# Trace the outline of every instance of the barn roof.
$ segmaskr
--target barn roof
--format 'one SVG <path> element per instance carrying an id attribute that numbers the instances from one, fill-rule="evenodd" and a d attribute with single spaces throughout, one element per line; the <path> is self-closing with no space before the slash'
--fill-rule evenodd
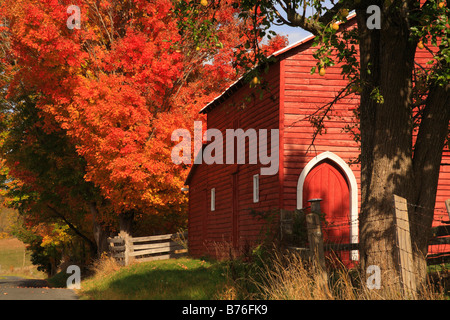
<path id="1" fill-rule="evenodd" d="M 233 83 L 223 92 L 210 102 L 198 112 L 201 114 L 206 114 L 217 106 L 229 97 L 233 95 L 238 89 L 245 85 L 244 76 L 242 76 Z M 278 58 L 283 54 L 291 51 L 306 43 L 313 41 L 315 35 L 310 35 L 286 47 L 275 52 L 267 58 L 273 57 Z M 189 185 L 198 165 L 194 163 L 192 166 L 184 184 Z M 349 15 L 347 19 L 347 23 L 351 21 L 357 16 L 354 12 L 353 14 Z M 338 23 L 342 25 L 342 22 Z"/>
<path id="2" fill-rule="evenodd" d="M 233 94 L 240 88 L 245 84 L 244 77 L 245 76 L 241 76 L 240 78 L 233 83 L 223 92 L 199 111 L 200 114 L 205 114 L 212 110 L 212 109 L 218 105 Z M 288 52 L 304 44 L 313 40 L 315 35 L 310 35 L 286 47 L 275 52 L 267 58 L 273 57 L 277 58 L 284 53 Z M 355 18 L 357 14 L 353 13 L 348 16 L 347 21 L 349 22 Z M 343 24 L 343 22 L 339 22 L 339 24 Z"/>
<path id="3" fill-rule="evenodd" d="M 222 102 L 245 84 L 244 77 L 245 76 L 241 76 L 240 78 L 233 83 L 223 92 L 199 111 L 200 114 L 206 114 L 216 106 Z M 312 35 L 310 35 L 286 47 L 275 52 L 267 58 L 273 57 L 277 58 L 282 54 L 291 50 L 311 40 L 315 37 Z"/>
<path id="4" fill-rule="evenodd" d="M 223 92 L 198 112 L 201 114 L 206 114 L 233 94 L 240 88 L 245 84 L 244 77 L 245 76 L 241 76 L 240 78 L 233 83 Z M 311 35 L 288 46 L 273 53 L 270 57 L 278 57 L 282 54 L 300 46 L 301 45 L 310 41 L 315 37 Z M 198 164 L 194 163 L 192 166 L 186 179 L 184 185 L 189 185 L 192 178 L 195 173 Z M 203 144 L 202 149 L 206 146 Z"/>

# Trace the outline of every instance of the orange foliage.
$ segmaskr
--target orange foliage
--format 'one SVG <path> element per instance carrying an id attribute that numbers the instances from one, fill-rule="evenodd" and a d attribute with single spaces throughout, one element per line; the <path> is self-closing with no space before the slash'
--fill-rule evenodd
<path id="1" fill-rule="evenodd" d="M 225 3 L 216 13 L 220 27 L 217 37 L 218 47 L 205 40 L 203 45 L 186 34 L 180 34 L 170 0 L 143 1 L 87 0 L 74 2 L 51 0 L 5 0 L 1 12 L 9 21 L 9 32 L 11 43 L 10 57 L 14 58 L 19 67 L 9 88 L 10 97 L 22 91 L 37 93 L 37 105 L 43 118 L 43 127 L 49 132 L 63 129 L 87 164 L 85 179 L 100 188 L 102 196 L 110 200 L 116 214 L 130 210 L 144 214 L 163 213 L 167 210 L 183 210 L 187 198 L 180 191 L 189 168 L 171 163 L 171 150 L 174 144 L 169 137 L 176 128 L 193 128 L 193 121 L 199 119 L 198 110 L 240 76 L 233 66 L 234 48 L 245 41 L 246 34 L 241 32 L 245 25 L 236 20 L 230 5 Z M 66 22 L 68 16 L 66 9 L 72 3 L 81 8 L 81 29 L 67 29 Z M 16 174 L 25 183 L 32 183 L 33 176 L 18 165 Z M 267 48 L 272 52 L 287 44 L 285 38 L 275 38 Z M 205 8 L 205 15 L 199 14 L 200 19 L 206 19 L 208 15 Z"/>

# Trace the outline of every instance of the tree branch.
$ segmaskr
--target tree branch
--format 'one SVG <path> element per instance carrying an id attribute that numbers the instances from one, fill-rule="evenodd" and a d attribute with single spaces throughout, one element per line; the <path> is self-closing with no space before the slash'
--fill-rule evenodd
<path id="1" fill-rule="evenodd" d="M 316 35 L 321 33 L 324 29 L 321 25 L 326 25 L 333 21 L 333 17 L 342 9 L 345 8 L 351 11 L 356 8 L 355 7 L 354 1 L 349 0 L 336 3 L 333 7 L 329 9 L 317 20 L 310 18 L 306 17 L 306 2 L 302 9 L 302 14 L 298 13 L 293 5 L 283 5 L 282 0 L 277 0 L 276 3 L 284 10 L 286 14 L 286 18 L 272 5 L 271 9 L 283 23 L 292 27 L 299 27 L 304 29 Z"/>
<path id="2" fill-rule="evenodd" d="M 88 242 L 91 247 L 96 247 L 96 246 L 93 241 L 92 241 L 86 236 L 77 229 L 71 222 L 66 219 L 66 217 L 54 208 L 48 204 L 47 203 L 47 207 L 55 214 L 65 222 L 69 227 L 71 229 L 79 236 L 83 239 Z"/>
<path id="3" fill-rule="evenodd" d="M 336 103 L 341 99 L 346 97 L 351 94 L 348 90 L 355 82 L 349 82 L 346 86 L 339 91 L 333 100 L 318 108 L 311 114 L 301 118 L 292 122 L 290 126 L 285 129 L 292 128 L 295 124 L 307 119 L 310 121 L 323 110 L 324 110 L 320 117 L 316 126 L 314 130 L 311 143 L 307 149 L 306 153 L 308 153 L 312 146 L 314 148 L 314 142 L 316 138 L 320 133 L 323 128 L 324 128 L 323 123 L 327 115 L 331 110 L 335 103 Z"/>

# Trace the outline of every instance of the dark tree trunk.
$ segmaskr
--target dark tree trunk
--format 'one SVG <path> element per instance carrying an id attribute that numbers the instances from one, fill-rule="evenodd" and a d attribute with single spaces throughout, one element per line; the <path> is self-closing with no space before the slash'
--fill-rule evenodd
<path id="1" fill-rule="evenodd" d="M 91 202 L 89 206 L 90 206 L 90 210 L 93 216 L 93 233 L 97 248 L 97 256 L 99 259 L 104 252 L 108 252 L 108 243 L 107 238 L 108 238 L 110 234 L 109 233 L 102 224 L 98 222 L 98 212 L 97 207 L 95 202 Z"/>
<path id="2" fill-rule="evenodd" d="M 360 33 L 361 77 L 364 87 L 361 97 L 360 117 L 361 145 L 361 203 L 360 226 L 361 265 L 364 271 L 369 265 L 378 265 L 383 271 L 382 285 L 398 283 L 398 275 L 399 267 L 395 253 L 395 240 L 393 194 L 406 198 L 410 204 L 416 205 L 409 208 L 412 244 L 418 273 L 418 284 L 425 281 L 427 242 L 433 216 L 433 210 L 421 210 L 418 206 L 434 208 L 442 152 L 448 131 L 450 107 L 448 87 L 432 87 L 424 111 L 424 118 L 419 129 L 415 151 L 413 147 L 412 80 L 416 43 L 409 40 L 409 29 L 406 11 L 400 9 L 394 13 L 384 14 L 381 19 L 383 24 L 380 30 L 369 30 L 366 26 L 367 15 L 364 10 L 357 10 L 358 26 Z M 373 98 L 373 88 L 378 88 L 384 100 L 382 103 Z"/>
<path id="3" fill-rule="evenodd" d="M 409 217 L 411 228 L 411 234 L 412 244 L 416 254 L 415 261 L 417 270 L 423 273 L 421 278 L 425 278 L 426 266 L 425 258 L 428 251 L 428 242 L 434 214 L 434 210 L 439 176 L 439 171 L 442 158 L 442 152 L 448 132 L 450 117 L 450 84 L 445 86 L 432 86 L 427 99 L 414 150 L 413 164 L 414 176 L 414 190 L 410 200 L 412 204 L 409 208 Z"/>
<path id="4" fill-rule="evenodd" d="M 124 212 L 120 214 L 119 218 L 119 222 L 120 234 L 123 235 L 132 236 L 132 229 L 134 217 L 134 212 L 135 211 L 131 210 L 130 211 Z"/>

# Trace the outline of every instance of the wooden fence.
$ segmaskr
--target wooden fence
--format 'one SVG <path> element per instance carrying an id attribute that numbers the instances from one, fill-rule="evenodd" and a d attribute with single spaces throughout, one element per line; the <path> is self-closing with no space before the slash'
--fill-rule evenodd
<path id="1" fill-rule="evenodd" d="M 280 229 L 281 240 L 288 244 L 291 249 L 307 252 L 309 248 L 302 246 L 298 246 L 298 238 L 293 237 L 295 220 L 301 214 L 301 210 L 290 211 L 286 210 L 281 210 L 280 217 Z M 441 221 L 442 225 L 433 227 L 431 231 L 431 236 L 429 240 L 429 245 L 450 245 L 450 198 L 445 203 L 449 217 L 449 221 Z M 340 251 L 348 251 L 359 250 L 359 243 L 323 243 L 324 250 L 337 252 Z M 437 254 L 430 254 L 427 256 L 428 264 L 436 264 L 450 262 L 450 252 L 442 252 Z M 318 201 L 316 210 L 320 214 L 320 206 Z M 396 201 L 402 202 L 401 198 L 397 196 Z M 311 203 L 314 207 L 314 198 Z"/>
<path id="2" fill-rule="evenodd" d="M 122 265 L 127 265 L 134 260 L 141 262 L 167 259 L 181 257 L 187 253 L 187 249 L 184 244 L 187 233 L 176 233 L 174 234 L 170 234 L 142 237 L 118 236 L 108 239 L 110 252 L 110 256 L 114 258 Z"/>

